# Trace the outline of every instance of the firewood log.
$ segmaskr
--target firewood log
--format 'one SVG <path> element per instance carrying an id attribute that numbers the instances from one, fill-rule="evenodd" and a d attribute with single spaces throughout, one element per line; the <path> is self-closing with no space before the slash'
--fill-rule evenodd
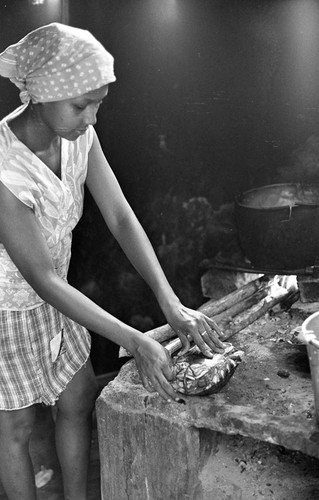
<path id="1" fill-rule="evenodd" d="M 216 316 L 218 324 L 218 314 L 224 313 L 220 318 L 230 317 L 230 318 L 254 304 L 266 293 L 267 294 L 273 282 L 273 278 L 264 277 L 255 279 L 236 290 L 217 300 L 209 300 L 197 309 L 209 317 L 215 319 Z M 163 325 L 144 333 L 155 340 L 161 343 L 170 339 L 176 336 L 176 332 L 167 324 Z M 121 346 L 119 353 L 119 357 L 129 357 L 132 355 Z M 260 296 L 256 294 L 260 292 Z M 229 310 L 231 314 L 227 314 Z"/>
<path id="2" fill-rule="evenodd" d="M 269 289 L 270 288 L 266 287 L 259 290 L 250 296 L 246 298 L 235 304 L 221 313 L 213 316 L 214 321 L 215 321 L 223 331 L 225 325 L 229 323 L 231 319 L 243 312 L 249 310 L 253 306 L 259 303 L 264 298 L 269 295 Z"/>
<path id="3" fill-rule="evenodd" d="M 279 296 L 273 297 L 266 297 L 258 303 L 254 305 L 248 310 L 236 316 L 230 321 L 228 325 L 223 328 L 224 333 L 222 339 L 223 341 L 228 339 L 254 322 L 261 317 L 267 312 L 271 310 L 274 306 L 284 301 L 290 301 L 290 302 L 298 300 L 299 293 L 298 295 L 295 290 L 287 290 L 287 292 Z"/>
<path id="4" fill-rule="evenodd" d="M 258 278 L 249 282 L 236 290 L 228 294 L 221 298 L 216 300 L 212 299 L 201 305 L 198 310 L 210 317 L 216 316 L 224 311 L 228 310 L 233 306 L 237 307 L 240 302 L 252 296 L 256 292 L 260 290 L 268 289 L 273 283 L 275 279 L 264 276 L 262 278 Z"/>

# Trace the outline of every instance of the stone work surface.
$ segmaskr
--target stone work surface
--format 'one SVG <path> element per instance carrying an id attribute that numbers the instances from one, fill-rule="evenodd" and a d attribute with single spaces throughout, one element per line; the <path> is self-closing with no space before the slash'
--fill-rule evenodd
<path id="1" fill-rule="evenodd" d="M 300 315 L 280 311 L 259 320 L 232 339 L 234 344 L 245 351 L 246 357 L 227 386 L 220 393 L 207 397 L 186 397 L 186 404 L 167 403 L 158 396 L 149 394 L 140 383 L 134 361 L 130 361 L 123 366 L 117 378 L 105 387 L 97 402 L 97 416 L 100 450 L 103 500 L 212 500 L 270 498 L 277 500 L 314 500 L 319 498 L 319 430 L 314 414 L 313 394 L 305 347 L 294 343 L 294 332 L 303 323 Z"/>

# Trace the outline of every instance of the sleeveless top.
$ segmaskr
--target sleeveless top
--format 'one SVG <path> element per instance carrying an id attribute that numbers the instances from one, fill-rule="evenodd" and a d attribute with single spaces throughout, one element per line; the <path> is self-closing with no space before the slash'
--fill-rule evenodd
<path id="1" fill-rule="evenodd" d="M 88 154 L 93 142 L 93 128 L 89 127 L 87 131 L 74 142 L 61 138 L 61 180 L 32 151 L 17 138 L 8 125 L 7 120 L 22 111 L 23 105 L 0 122 L 0 181 L 23 203 L 32 209 L 38 221 L 43 235 L 46 241 L 57 273 L 61 278 L 66 279 L 71 255 L 72 231 L 82 215 L 83 205 L 84 185 L 87 173 L 88 161 Z M 0 243 L 0 310 L 19 310 L 32 309 L 40 305 L 44 302 L 26 281 L 10 258 L 3 245 Z"/>

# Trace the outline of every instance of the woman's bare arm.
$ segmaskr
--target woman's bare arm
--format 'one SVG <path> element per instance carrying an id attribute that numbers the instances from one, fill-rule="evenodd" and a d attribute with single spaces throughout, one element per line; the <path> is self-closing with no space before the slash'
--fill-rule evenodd
<path id="1" fill-rule="evenodd" d="M 176 395 L 167 380 L 171 378 L 170 360 L 164 348 L 157 343 L 150 343 L 148 338 L 140 332 L 117 319 L 101 308 L 79 291 L 57 276 L 46 242 L 43 237 L 37 220 L 32 210 L 21 202 L 0 182 L 0 240 L 4 245 L 11 258 L 25 279 L 42 299 L 76 322 L 126 348 L 135 356 L 144 383 L 148 377 L 156 390 L 165 398 L 174 398 Z"/>
<path id="2" fill-rule="evenodd" d="M 210 349 L 221 353 L 223 349 L 223 343 L 219 340 L 217 332 L 218 328 L 213 321 L 201 313 L 189 309 L 182 305 L 169 284 L 159 263 L 152 246 L 148 238 L 127 201 L 105 157 L 96 134 L 89 156 L 89 166 L 87 180 L 87 185 L 101 212 L 106 223 L 127 256 L 139 273 L 151 287 L 168 321 L 182 340 L 185 352 L 189 346 L 187 335 L 191 336 L 205 355 L 212 356 Z M 201 336 L 201 332 L 206 332 L 205 342 Z"/>

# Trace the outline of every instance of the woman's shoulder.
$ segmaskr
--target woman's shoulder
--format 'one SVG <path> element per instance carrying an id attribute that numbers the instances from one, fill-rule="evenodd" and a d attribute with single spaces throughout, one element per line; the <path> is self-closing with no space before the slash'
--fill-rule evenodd
<path id="1" fill-rule="evenodd" d="M 11 112 L 0 120 L 0 137 L 1 149 L 0 153 L 7 150 L 6 146 L 8 147 L 18 141 L 14 134 L 11 130 L 9 125 L 11 121 L 21 113 L 25 107 L 25 105 L 19 107 Z"/>
<path id="2" fill-rule="evenodd" d="M 26 104 L 24 104 L 19 106 L 8 114 L 8 115 L 5 116 L 0 120 L 0 124 L 6 124 L 19 115 L 23 112 L 26 107 Z"/>
<path id="3" fill-rule="evenodd" d="M 5 118 L 0 121 L 0 165 L 1 163 L 1 157 L 2 159 L 6 157 L 12 146 L 14 142 L 14 137 L 11 133 L 10 129 L 8 126 L 6 119 Z"/>
<path id="4" fill-rule="evenodd" d="M 15 164 L 17 159 L 21 160 L 23 156 L 27 162 L 30 160 L 27 148 L 25 148 L 23 143 L 20 141 L 11 128 L 8 121 L 5 119 L 0 120 L 0 166 L 4 166 L 3 161 L 8 167 L 13 163 Z"/>

